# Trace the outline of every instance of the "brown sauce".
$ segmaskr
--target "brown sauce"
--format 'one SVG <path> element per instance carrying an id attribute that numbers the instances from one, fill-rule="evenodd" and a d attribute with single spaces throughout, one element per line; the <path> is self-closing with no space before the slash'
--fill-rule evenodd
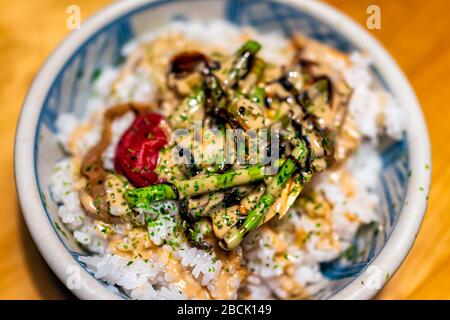
<path id="1" fill-rule="evenodd" d="M 183 266 L 179 261 L 172 257 L 170 252 L 153 244 L 144 228 L 134 228 L 128 232 L 126 238 L 121 235 L 113 236 L 109 244 L 109 250 L 113 253 L 131 259 L 138 257 L 144 260 L 158 261 L 163 264 L 167 272 L 171 282 L 189 299 L 230 299 L 234 298 L 237 290 L 233 285 L 245 277 L 247 273 L 246 269 L 241 266 L 241 256 L 235 252 L 225 252 L 217 247 L 214 251 L 216 255 L 222 263 L 222 267 L 217 275 L 217 279 L 212 286 L 205 287 L 193 276 L 189 269 Z"/>
<path id="2" fill-rule="evenodd" d="M 87 152 L 82 161 L 80 171 L 82 177 L 86 178 L 86 185 L 80 196 L 82 204 L 89 216 L 96 220 L 100 220 L 106 223 L 118 223 L 122 221 L 120 217 L 115 217 L 110 214 L 107 202 L 107 192 L 105 186 L 105 182 L 109 171 L 104 169 L 103 164 L 102 155 L 109 145 L 111 141 L 112 131 L 111 127 L 114 120 L 129 111 L 133 111 L 137 114 L 141 114 L 147 112 L 152 109 L 152 105 L 132 103 L 126 103 L 117 105 L 107 110 L 104 115 L 103 122 L 102 136 L 99 142 Z"/>

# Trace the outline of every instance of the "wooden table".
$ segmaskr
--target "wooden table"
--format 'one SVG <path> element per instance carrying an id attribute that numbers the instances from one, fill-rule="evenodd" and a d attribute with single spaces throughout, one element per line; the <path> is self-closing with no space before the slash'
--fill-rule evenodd
<path id="1" fill-rule="evenodd" d="M 397 60 L 410 80 L 422 104 L 431 135 L 433 154 L 433 183 L 428 212 L 421 230 L 413 249 L 399 270 L 377 298 L 386 299 L 450 299 L 450 203 L 447 197 L 450 190 L 450 170 L 447 163 L 450 156 L 450 106 L 450 43 L 447 38 L 450 27 L 450 1 L 444 0 L 425 1 L 421 0 L 329 0 L 328 2 L 346 12 L 364 26 L 367 18 L 366 8 L 371 4 L 377 4 L 381 9 L 381 30 L 371 31 L 386 47 Z M 52 1 L 0 0 L 0 192 L 1 208 L 0 216 L 0 299 L 66 299 L 74 297 L 58 280 L 44 262 L 32 241 L 22 218 L 15 191 L 13 173 L 13 142 L 16 122 L 23 99 L 34 76 L 46 57 L 69 31 L 66 27 L 66 8 L 74 2 L 80 6 L 83 19 L 109 2 L 105 0 Z"/>

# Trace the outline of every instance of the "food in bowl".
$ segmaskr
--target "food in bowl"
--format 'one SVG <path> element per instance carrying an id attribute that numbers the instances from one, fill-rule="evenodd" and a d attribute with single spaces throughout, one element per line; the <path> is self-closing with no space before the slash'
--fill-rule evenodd
<path id="1" fill-rule="evenodd" d="M 310 297 L 331 283 L 320 271 L 320 264 L 346 255 L 359 228 L 369 224 L 378 226 L 376 180 L 381 170 L 381 161 L 377 150 L 380 138 L 401 139 L 405 128 L 405 114 L 393 98 L 379 86 L 369 69 L 369 57 L 360 52 L 346 54 L 298 34 L 288 40 L 277 34 L 260 34 L 251 28 L 240 28 L 220 20 L 207 22 L 177 21 L 156 32 L 127 44 L 123 49 L 125 63 L 97 71 L 87 112 L 81 120 L 70 114 L 61 114 L 57 120 L 58 138 L 67 155 L 55 164 L 50 189 L 61 219 L 87 254 L 78 259 L 99 279 L 133 299 L 301 299 Z"/>

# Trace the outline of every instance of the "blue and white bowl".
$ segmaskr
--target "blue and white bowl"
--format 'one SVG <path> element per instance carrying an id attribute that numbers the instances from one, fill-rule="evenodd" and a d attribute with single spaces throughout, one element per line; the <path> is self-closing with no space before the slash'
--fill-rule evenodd
<path id="1" fill-rule="evenodd" d="M 318 294 L 317 298 L 356 299 L 370 299 L 395 272 L 404 259 L 413 244 L 425 212 L 430 181 L 430 148 L 427 131 L 421 110 L 413 91 L 398 66 L 378 42 L 352 20 L 325 4 L 310 0 L 297 1 L 293 0 L 216 0 L 137 0 L 116 2 L 81 24 L 81 28 L 67 37 L 48 59 L 33 82 L 23 106 L 18 126 L 15 145 L 15 169 L 17 188 L 24 217 L 39 250 L 59 278 L 79 297 L 85 299 L 115 299 L 123 297 L 97 280 L 78 262 L 77 257 L 83 253 L 59 220 L 56 213 L 57 206 L 52 202 L 47 188 L 53 164 L 62 155 L 56 141 L 55 119 L 61 112 L 72 112 L 79 116 L 83 114 L 92 79 L 96 71 L 105 66 L 121 63 L 121 48 L 128 41 L 165 24 L 174 19 L 226 19 L 238 25 L 250 25 L 262 32 L 266 30 L 277 31 L 288 36 L 294 31 L 299 30 L 308 36 L 326 43 L 343 51 L 362 50 L 367 51 L 373 59 L 372 70 L 383 86 L 393 95 L 408 114 L 407 131 L 402 141 L 386 145 L 382 151 L 383 169 L 379 179 L 379 193 L 381 201 L 379 211 L 382 223 L 382 232 L 375 228 L 369 229 L 354 240 L 358 258 L 351 264 L 338 260 L 322 265 L 322 272 L 329 278 L 335 280 L 332 286 Z"/>

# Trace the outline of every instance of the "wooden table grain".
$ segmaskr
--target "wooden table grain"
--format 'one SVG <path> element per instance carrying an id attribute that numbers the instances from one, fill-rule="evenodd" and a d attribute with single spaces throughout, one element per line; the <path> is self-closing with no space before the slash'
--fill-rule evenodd
<path id="1" fill-rule="evenodd" d="M 400 269 L 377 297 L 381 299 L 450 299 L 450 202 L 447 194 L 450 190 L 450 170 L 448 164 L 450 157 L 450 108 L 447 104 L 450 100 L 450 43 L 447 38 L 450 27 L 450 1 L 444 0 L 423 1 L 419 0 L 328 0 L 329 3 L 351 16 L 362 25 L 366 25 L 367 7 L 371 4 L 377 4 L 381 10 L 381 29 L 370 31 L 391 53 L 398 62 L 411 82 L 423 107 L 431 137 L 433 156 L 433 179 L 428 211 L 415 245 Z M 0 214 L 0 299 L 70 299 L 74 297 L 58 280 L 44 262 L 31 239 L 20 212 L 15 190 L 13 174 L 13 142 L 17 118 L 26 92 L 35 74 L 47 56 L 69 31 L 66 27 L 66 10 L 69 5 L 76 4 L 81 7 L 82 20 L 111 1 L 104 0 L 59 0 L 17 1 L 0 0 L 0 202 L 2 206 Z"/>

